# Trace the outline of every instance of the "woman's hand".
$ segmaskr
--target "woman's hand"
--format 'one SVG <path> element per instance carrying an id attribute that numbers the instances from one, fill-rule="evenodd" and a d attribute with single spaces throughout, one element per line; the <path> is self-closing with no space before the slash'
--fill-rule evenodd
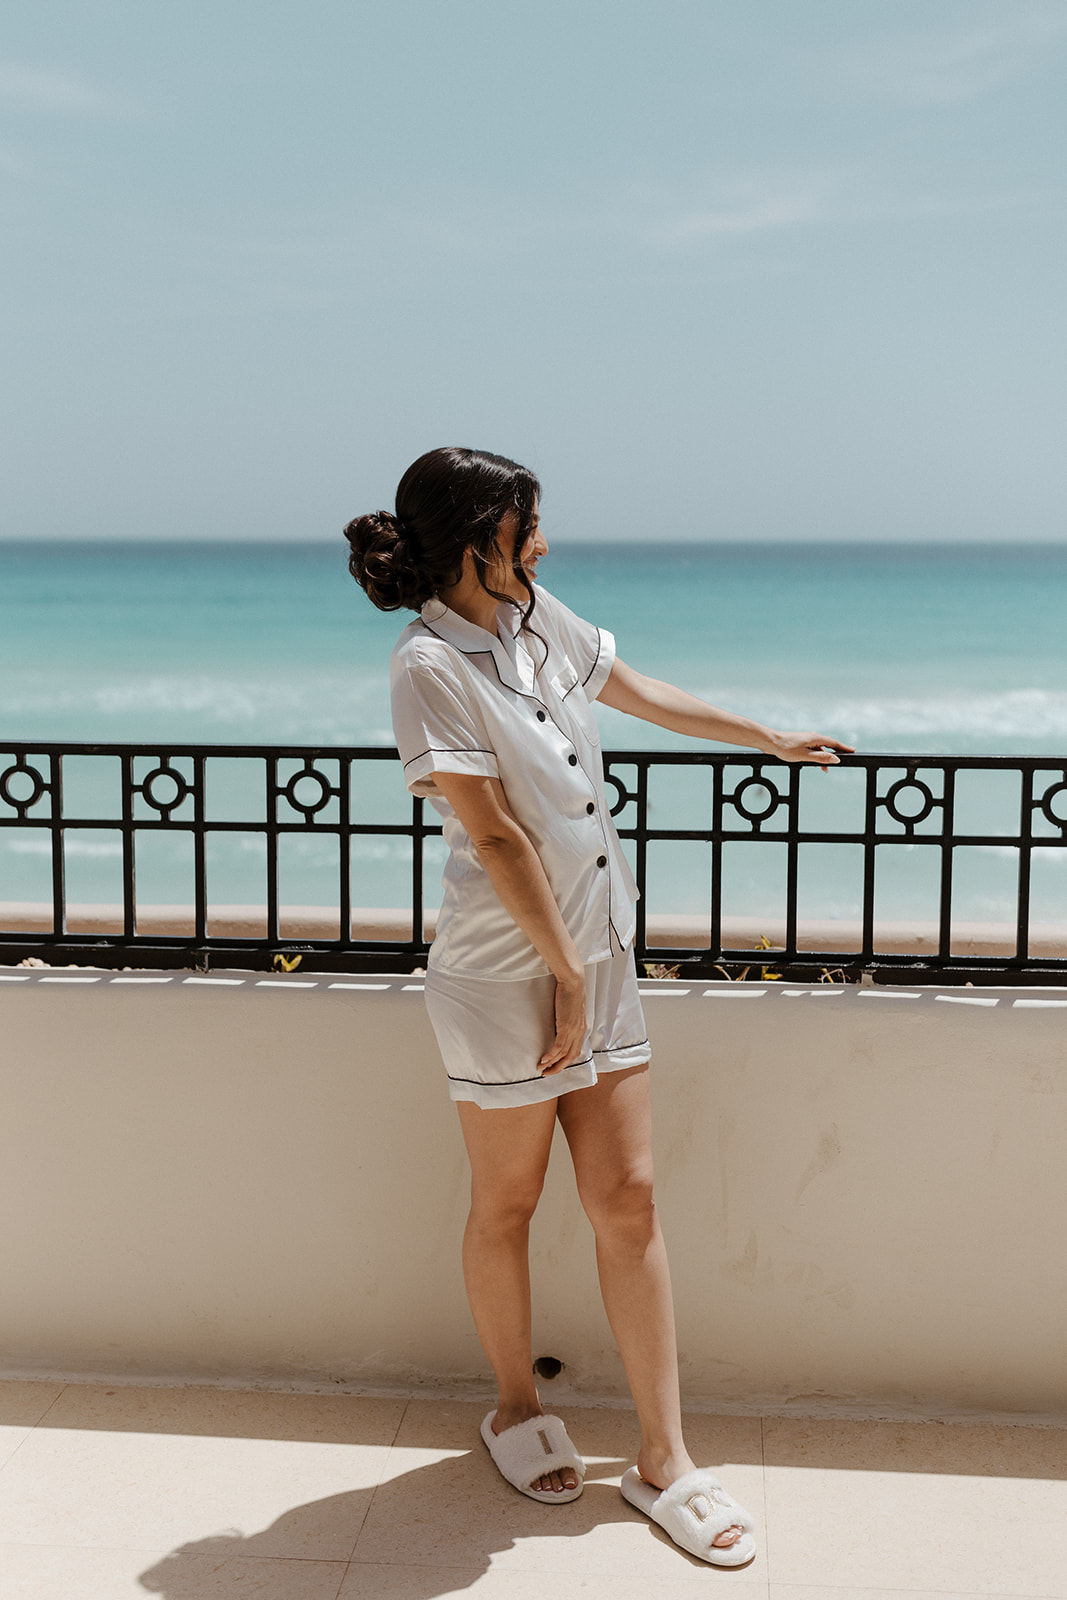
<path id="1" fill-rule="evenodd" d="M 555 1037 L 551 1046 L 540 1059 L 539 1068 L 543 1076 L 556 1074 L 580 1058 L 587 1030 L 587 991 L 584 972 L 576 977 L 557 981 L 555 993 Z"/>
<path id="2" fill-rule="evenodd" d="M 786 762 L 803 762 L 820 764 L 825 772 L 830 764 L 839 764 L 839 757 L 831 752 L 853 753 L 854 748 L 833 739 L 824 737 L 812 732 L 784 732 L 767 729 L 768 737 L 763 747 L 766 753 Z"/>

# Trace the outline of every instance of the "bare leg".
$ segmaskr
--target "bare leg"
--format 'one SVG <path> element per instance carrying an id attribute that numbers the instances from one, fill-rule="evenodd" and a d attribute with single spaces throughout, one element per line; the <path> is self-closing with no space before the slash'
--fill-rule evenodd
<path id="1" fill-rule="evenodd" d="M 620 1352 L 642 1430 L 637 1465 L 643 1479 L 662 1489 L 695 1467 L 683 1439 L 673 1305 L 667 1257 L 653 1198 L 649 1085 L 647 1066 L 604 1075 L 595 1086 L 559 1097 L 557 1114 L 571 1150 L 580 1198 L 594 1228 L 600 1282 L 605 1308 Z M 738 1526 L 713 1541 L 724 1548 L 734 1544 L 743 1532 Z"/>
<path id="2" fill-rule="evenodd" d="M 541 1193 L 555 1124 L 556 1103 L 554 1099 L 531 1106 L 485 1111 L 470 1102 L 456 1102 L 471 1168 L 471 1207 L 464 1236 L 463 1263 L 466 1289 L 478 1337 L 496 1375 L 499 1397 L 493 1428 L 496 1433 L 543 1413 L 532 1370 L 531 1319 L 528 1255 L 529 1223 Z M 529 1486 L 552 1490 L 575 1487 L 579 1479 L 570 1468 L 534 1481 Z"/>

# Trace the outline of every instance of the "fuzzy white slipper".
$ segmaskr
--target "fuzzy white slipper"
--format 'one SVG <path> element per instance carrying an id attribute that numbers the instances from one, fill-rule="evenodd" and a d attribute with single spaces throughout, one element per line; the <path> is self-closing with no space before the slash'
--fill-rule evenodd
<path id="1" fill-rule="evenodd" d="M 537 1416 L 497 1434 L 493 1432 L 492 1423 L 496 1414 L 494 1409 L 486 1416 L 481 1426 L 481 1436 L 497 1468 L 508 1483 L 533 1500 L 555 1504 L 572 1501 L 582 1494 L 585 1465 L 569 1438 L 561 1419 L 552 1415 Z M 574 1469 L 579 1479 L 578 1486 L 558 1491 L 534 1489 L 529 1486 L 543 1475 L 566 1468 Z"/>
<path id="2" fill-rule="evenodd" d="M 633 1466 L 621 1479 L 621 1493 L 626 1500 L 653 1520 L 685 1551 L 711 1564 L 726 1567 L 744 1566 L 755 1557 L 754 1520 L 728 1493 L 708 1469 L 697 1469 L 684 1475 L 663 1491 L 647 1483 Z M 715 1546 L 712 1541 L 735 1524 L 744 1529 L 740 1538 L 730 1547 Z"/>

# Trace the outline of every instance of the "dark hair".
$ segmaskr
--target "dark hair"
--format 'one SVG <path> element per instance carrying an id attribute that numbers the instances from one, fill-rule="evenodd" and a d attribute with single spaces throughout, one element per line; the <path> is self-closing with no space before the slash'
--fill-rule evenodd
<path id="1" fill-rule="evenodd" d="M 534 592 L 520 560 L 521 550 L 533 531 L 541 485 L 528 468 L 501 456 L 459 447 L 443 447 L 424 454 L 407 469 L 397 489 L 395 514 L 379 511 L 353 519 L 343 531 L 351 547 L 349 570 L 376 607 L 386 612 L 406 607 L 417 611 L 435 594 L 459 581 L 465 552 L 470 547 L 481 587 L 500 602 L 514 603 L 487 584 L 486 577 L 500 553 L 496 538 L 499 523 L 511 512 L 518 517 L 512 567 L 530 597 L 522 622 L 527 623 L 534 606 Z"/>

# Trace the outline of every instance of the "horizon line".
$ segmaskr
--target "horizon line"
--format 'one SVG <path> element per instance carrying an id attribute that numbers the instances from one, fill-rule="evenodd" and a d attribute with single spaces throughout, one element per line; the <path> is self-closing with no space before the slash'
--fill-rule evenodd
<path id="1" fill-rule="evenodd" d="M 827 535 L 754 535 L 683 537 L 652 541 L 637 534 L 630 536 L 615 534 L 601 538 L 554 536 L 552 546 L 553 550 L 626 546 L 651 550 L 667 548 L 711 548 L 715 547 L 750 548 L 831 546 L 860 551 L 875 547 L 944 548 L 990 547 L 999 548 L 1067 548 L 1067 534 L 1043 536 L 949 535 L 934 537 L 904 534 L 887 536 Z M 194 535 L 74 534 L 25 536 L 0 533 L 0 547 L 57 546 L 116 546 L 217 548 L 227 546 L 290 548 L 294 546 L 339 549 L 343 544 L 343 536 Z"/>

